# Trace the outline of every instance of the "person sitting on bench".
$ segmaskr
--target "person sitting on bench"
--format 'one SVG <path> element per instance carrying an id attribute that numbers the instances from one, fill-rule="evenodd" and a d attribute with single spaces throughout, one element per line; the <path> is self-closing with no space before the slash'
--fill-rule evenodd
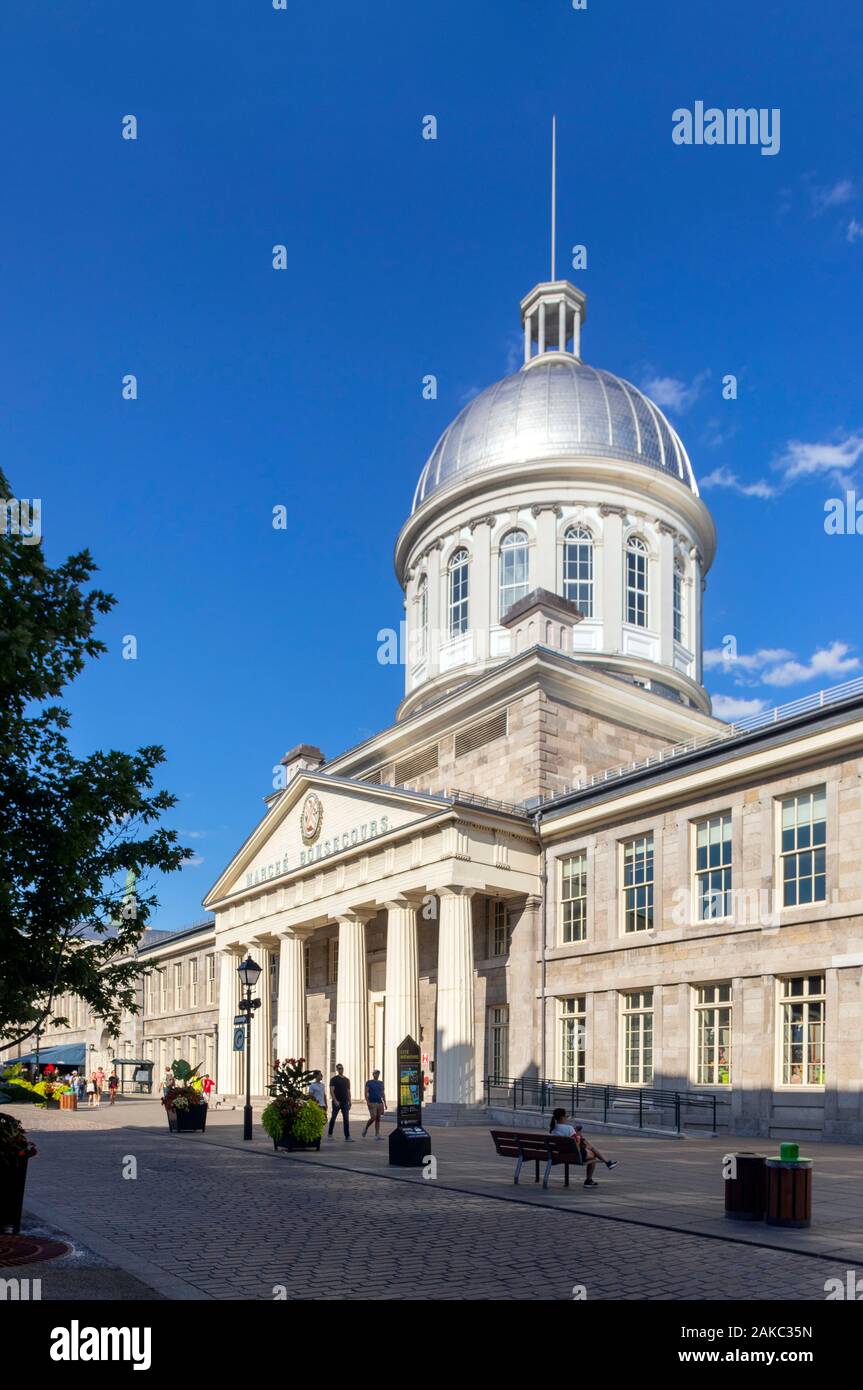
<path id="1" fill-rule="evenodd" d="M 556 1108 L 553 1112 L 549 1134 L 558 1137 L 572 1137 L 581 1153 L 582 1160 L 586 1165 L 586 1178 L 584 1186 L 588 1188 L 596 1188 L 599 1184 L 592 1179 L 597 1161 L 604 1163 L 610 1171 L 617 1166 L 617 1162 L 605 1159 L 594 1146 L 585 1139 L 581 1124 L 567 1124 L 567 1112 L 562 1108 Z"/>

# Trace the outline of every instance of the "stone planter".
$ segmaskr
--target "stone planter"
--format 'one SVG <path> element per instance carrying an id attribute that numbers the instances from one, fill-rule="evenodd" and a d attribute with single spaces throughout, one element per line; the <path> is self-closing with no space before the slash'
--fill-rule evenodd
<path id="1" fill-rule="evenodd" d="M 274 1149 L 283 1149 L 289 1151 L 320 1151 L 321 1139 L 319 1138 L 315 1141 L 307 1142 L 294 1139 L 292 1133 L 284 1133 L 280 1139 L 273 1139 Z"/>
<path id="2" fill-rule="evenodd" d="M 206 1127 L 207 1109 L 207 1104 L 201 1104 L 181 1110 L 166 1109 L 170 1133 L 204 1132 Z"/>
<path id="3" fill-rule="evenodd" d="M 15 1234 L 20 1233 L 20 1228 L 24 1194 L 29 1159 L 25 1158 L 11 1165 L 0 1164 L 0 1231 Z"/>

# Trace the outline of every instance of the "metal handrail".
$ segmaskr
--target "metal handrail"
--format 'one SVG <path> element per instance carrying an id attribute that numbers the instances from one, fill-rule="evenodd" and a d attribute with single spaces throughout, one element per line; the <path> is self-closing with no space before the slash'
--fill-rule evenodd
<path id="1" fill-rule="evenodd" d="M 492 1106 L 492 1089 L 505 1090 L 514 1110 L 521 1108 L 539 1109 L 541 1113 L 554 1108 L 555 1103 L 568 1095 L 570 1102 L 570 1113 L 575 1113 L 586 1105 L 593 1109 L 603 1108 L 603 1122 L 607 1122 L 609 1110 L 623 1101 L 631 1109 L 638 1108 L 638 1128 L 644 1128 L 645 1109 L 674 1109 L 674 1128 L 681 1133 L 684 1108 L 712 1109 L 712 1128 L 716 1130 L 717 1106 L 729 1104 L 725 1098 L 714 1094 L 598 1083 L 570 1082 L 541 1078 L 513 1078 L 488 1075 L 485 1079 L 486 1105 Z"/>

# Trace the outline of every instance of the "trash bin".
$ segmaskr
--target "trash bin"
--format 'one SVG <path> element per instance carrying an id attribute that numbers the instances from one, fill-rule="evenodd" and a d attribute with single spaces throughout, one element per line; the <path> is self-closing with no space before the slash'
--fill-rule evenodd
<path id="1" fill-rule="evenodd" d="M 800 1157 L 798 1144 L 782 1143 L 778 1157 L 768 1158 L 766 1162 L 767 1192 L 766 1220 L 769 1225 L 793 1228 L 805 1228 L 811 1225 L 812 1199 L 812 1160 Z"/>
<path id="2" fill-rule="evenodd" d="M 60 1109 L 77 1110 L 77 1099 L 74 1092 L 67 1092 L 60 1095 Z"/>
<path id="3" fill-rule="evenodd" d="M 746 1221 L 764 1220 L 766 1205 L 766 1155 L 749 1152 L 742 1152 L 730 1156 L 734 1162 L 734 1175 L 725 1181 L 725 1214 L 727 1218 Z"/>

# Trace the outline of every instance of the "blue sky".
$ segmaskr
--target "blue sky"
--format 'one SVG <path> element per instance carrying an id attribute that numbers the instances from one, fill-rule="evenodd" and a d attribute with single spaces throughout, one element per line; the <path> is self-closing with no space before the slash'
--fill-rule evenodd
<path id="1" fill-rule="evenodd" d="M 176 927 L 200 915 L 200 900 L 259 816 L 275 762 L 297 741 L 317 742 L 330 757 L 388 724 L 402 692 L 402 669 L 377 663 L 377 632 L 401 618 L 390 553 L 420 470 L 438 435 L 470 395 L 510 369 L 521 295 L 548 273 L 548 137 L 551 112 L 559 116 L 560 245 L 587 244 L 588 269 L 572 276 L 589 296 L 582 355 L 652 391 L 682 433 L 718 526 L 720 547 L 705 597 L 707 648 L 734 636 L 740 661 L 711 670 L 708 685 L 730 711 L 785 701 L 863 672 L 859 591 L 863 537 L 825 534 L 824 502 L 853 488 L 863 469 L 860 353 L 863 180 L 859 70 L 863 17 L 845 2 L 697 5 L 594 0 L 580 13 L 566 0 L 438 0 L 431 6 L 290 0 L 285 12 L 262 0 L 24 5 L 20 0 L 0 13 L 3 196 L 0 206 L 0 432 L 3 466 L 17 495 L 41 497 L 49 559 L 88 545 L 119 604 L 101 632 L 110 650 L 70 691 L 76 748 L 165 743 L 167 784 L 181 798 L 175 820 L 196 862 L 164 884 L 158 926 Z M 781 150 L 673 144 L 672 111 L 697 102 L 781 109 Z M 139 399 L 121 400 L 121 377 L 136 373 Z M 273 244 L 288 245 L 288 270 L 271 269 Z M 724 374 L 739 377 L 738 400 L 721 400 Z M 424 114 L 439 119 L 437 142 L 420 138 Z M 438 376 L 438 400 L 422 400 L 421 377 Z M 138 117 L 138 141 L 121 139 L 121 119 Z M 272 529 L 272 507 L 287 507 L 288 531 Z M 122 660 L 124 635 L 138 638 L 138 660 Z"/>

